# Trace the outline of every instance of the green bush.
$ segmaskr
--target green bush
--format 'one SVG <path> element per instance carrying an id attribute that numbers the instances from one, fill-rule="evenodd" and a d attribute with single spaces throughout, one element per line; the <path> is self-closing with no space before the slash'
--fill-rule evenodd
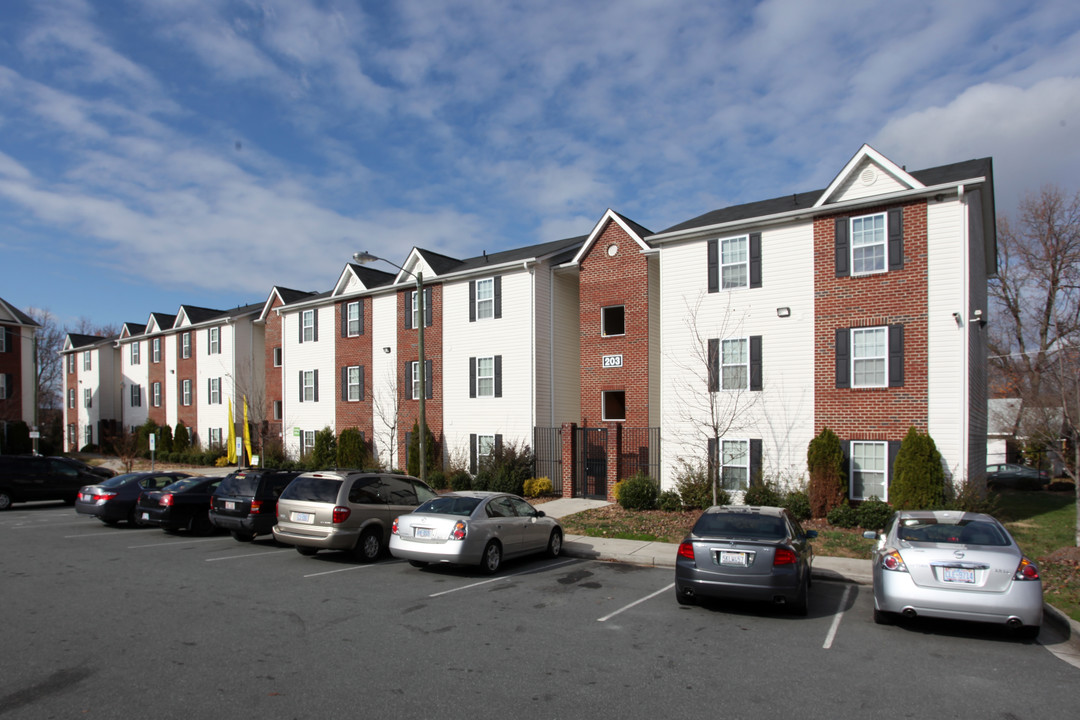
<path id="1" fill-rule="evenodd" d="M 828 512 L 827 519 L 830 524 L 837 527 L 848 528 L 855 528 L 859 523 L 857 511 L 845 501 L 841 504 Z"/>
<path id="2" fill-rule="evenodd" d="M 673 490 L 665 490 L 660 493 L 657 504 L 659 509 L 668 512 L 673 512 L 681 510 L 682 504 L 680 494 Z"/>
<path id="3" fill-rule="evenodd" d="M 169 425 L 163 425 L 157 429 L 156 453 L 160 458 L 163 454 L 172 452 L 173 446 L 173 432 Z"/>
<path id="4" fill-rule="evenodd" d="M 621 507 L 628 510 L 651 510 L 657 507 L 659 493 L 657 483 L 646 474 L 640 472 L 621 481 L 618 496 L 618 502 Z"/>
<path id="5" fill-rule="evenodd" d="M 713 505 L 712 486 L 709 480 L 707 468 L 704 464 L 699 462 L 693 463 L 680 459 L 674 475 L 675 489 L 678 493 L 683 507 L 689 509 L 704 509 Z M 725 489 L 717 488 L 717 505 L 729 504 L 730 497 Z"/>
<path id="6" fill-rule="evenodd" d="M 154 420 L 149 418 L 137 429 L 137 454 L 142 457 L 146 458 L 150 458 L 149 441 L 149 436 L 156 433 L 158 426 Z"/>
<path id="7" fill-rule="evenodd" d="M 830 511 L 844 503 L 846 494 L 847 482 L 842 445 L 837 435 L 826 426 L 809 444 L 807 455 L 807 465 L 810 477 L 807 491 L 812 517 L 827 517 Z"/>
<path id="8" fill-rule="evenodd" d="M 428 472 L 426 480 L 429 486 L 436 490 L 444 490 L 448 487 L 446 474 L 441 470 L 436 469 Z"/>
<path id="9" fill-rule="evenodd" d="M 526 497 L 534 498 L 543 495 L 551 494 L 553 490 L 551 479 L 545 477 L 539 478 L 531 478 L 525 481 L 523 490 Z"/>
<path id="10" fill-rule="evenodd" d="M 419 425 L 415 420 L 409 438 L 407 457 L 407 474 L 418 478 L 420 471 L 419 436 Z M 436 468 L 437 449 L 435 439 L 429 427 L 425 426 L 425 453 L 426 457 L 425 468 L 429 471 Z"/>
<path id="11" fill-rule="evenodd" d="M 751 485 L 746 491 L 744 495 L 744 505 L 761 506 L 780 507 L 782 500 L 782 496 L 771 482 L 764 481 L 759 483 Z"/>
<path id="12" fill-rule="evenodd" d="M 307 466 L 313 470 L 331 469 L 336 466 L 337 452 L 337 445 L 336 438 L 332 430 L 328 426 L 316 432 L 312 449 L 306 461 Z"/>
<path id="13" fill-rule="evenodd" d="M 80 453 L 98 453 L 98 446 L 95 444 L 89 443 L 80 448 Z"/>
<path id="14" fill-rule="evenodd" d="M 448 483 L 451 490 L 459 492 L 464 491 L 469 491 L 472 487 L 472 479 L 468 472 L 464 470 L 455 470 L 450 475 L 448 479 Z"/>
<path id="15" fill-rule="evenodd" d="M 173 436 L 173 441 L 172 446 L 175 451 L 180 452 L 186 452 L 190 447 L 190 434 L 185 424 L 181 421 L 177 423 Z"/>
<path id="16" fill-rule="evenodd" d="M 867 530 L 882 530 L 894 512 L 894 508 L 876 497 L 872 497 L 861 503 L 856 510 L 859 526 Z"/>
<path id="17" fill-rule="evenodd" d="M 346 428 L 341 431 L 337 441 L 336 452 L 336 466 L 340 468 L 353 468 L 362 469 L 368 466 L 367 453 L 361 432 L 356 428 Z"/>
<path id="18" fill-rule="evenodd" d="M 523 495 L 525 481 L 530 479 L 534 462 L 534 458 L 528 444 L 504 443 L 500 446 L 496 447 L 484 461 L 473 483 L 473 488 Z"/>
<path id="19" fill-rule="evenodd" d="M 893 475 L 890 487 L 890 499 L 895 509 L 938 509 L 944 504 L 946 480 L 941 456 L 932 438 L 911 427 L 901 444 L 893 468 Z"/>
<path id="20" fill-rule="evenodd" d="M 1076 486 L 1074 482 L 1063 480 L 1055 480 L 1047 485 L 1047 490 L 1054 492 L 1075 492 Z"/>
<path id="21" fill-rule="evenodd" d="M 811 519 L 812 516 L 810 503 L 808 495 L 804 492 L 800 490 L 792 490 L 785 494 L 781 504 L 796 520 L 803 521 Z"/>
<path id="22" fill-rule="evenodd" d="M 261 453 L 261 463 L 263 467 L 268 467 L 281 468 L 287 459 L 282 442 L 278 439 L 272 439 L 265 443 Z"/>

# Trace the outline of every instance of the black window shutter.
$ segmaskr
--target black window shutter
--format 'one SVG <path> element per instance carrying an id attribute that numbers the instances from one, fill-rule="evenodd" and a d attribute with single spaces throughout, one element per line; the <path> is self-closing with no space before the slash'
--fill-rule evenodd
<path id="1" fill-rule="evenodd" d="M 4 328 L 5 337 L 4 352 L 12 352 L 13 335 L 10 328 Z"/>
<path id="2" fill-rule="evenodd" d="M 707 284 L 709 293 L 715 293 L 719 291 L 719 254 L 718 240 L 714 239 L 707 242 Z"/>
<path id="3" fill-rule="evenodd" d="M 359 299 L 357 302 L 358 310 L 358 321 L 359 327 L 358 331 L 359 335 L 365 335 L 365 305 L 363 299 Z"/>
<path id="4" fill-rule="evenodd" d="M 763 479 L 762 462 L 762 439 L 749 439 L 749 446 L 750 453 L 749 464 L 749 486 L 757 486 L 761 484 Z"/>
<path id="5" fill-rule="evenodd" d="M 474 476 L 477 472 L 477 435 L 473 432 L 470 436 L 470 471 Z"/>
<path id="6" fill-rule="evenodd" d="M 304 340 L 304 312 L 305 311 L 301 310 L 298 316 L 299 322 L 299 343 L 303 344 Z"/>
<path id="7" fill-rule="evenodd" d="M 411 400 L 413 395 L 412 380 L 413 362 L 406 362 L 404 365 L 404 374 L 405 396 L 406 400 Z"/>
<path id="8" fill-rule="evenodd" d="M 469 357 L 469 398 L 476 398 L 476 357 Z"/>
<path id="9" fill-rule="evenodd" d="M 835 219 L 835 273 L 836 277 L 846 277 L 850 275 L 849 260 L 849 219 L 845 217 Z"/>
<path id="10" fill-rule="evenodd" d="M 494 436 L 495 444 L 495 450 L 498 451 L 502 449 L 503 441 L 503 437 L 501 434 L 497 434 Z"/>
<path id="11" fill-rule="evenodd" d="M 749 236 L 749 288 L 758 288 L 762 287 L 762 262 L 761 239 L 761 233 L 751 233 Z"/>
<path id="12" fill-rule="evenodd" d="M 425 399 L 433 399 L 433 360 L 426 360 L 425 365 Z"/>
<path id="13" fill-rule="evenodd" d="M 405 291 L 404 296 L 404 325 L 405 329 L 412 329 L 412 318 L 413 316 L 412 307 L 414 291 Z"/>
<path id="14" fill-rule="evenodd" d="M 432 327 L 432 322 L 433 307 L 432 298 L 432 288 L 427 286 L 424 290 L 424 321 L 425 327 Z"/>
<path id="15" fill-rule="evenodd" d="M 364 402 L 365 398 L 365 366 L 359 366 L 359 400 Z"/>
<path id="16" fill-rule="evenodd" d="M 344 338 L 348 336 L 348 314 L 350 303 L 346 303 L 339 304 L 340 318 L 340 336 Z"/>
<path id="17" fill-rule="evenodd" d="M 893 476 L 893 472 L 894 464 L 902 443 L 896 440 L 887 442 L 887 452 L 888 456 L 886 472 L 886 488 L 890 487 Z M 878 498 L 884 501 L 885 498 Z"/>
<path id="18" fill-rule="evenodd" d="M 208 327 L 207 332 L 207 354 L 210 355 L 211 353 L 211 345 L 210 341 L 211 337 L 211 331 Z"/>
<path id="19" fill-rule="evenodd" d="M 850 441 L 846 440 L 841 441 L 841 446 L 843 458 L 843 470 L 847 484 L 846 495 L 850 500 L 851 494 L 851 480 L 852 476 L 851 459 Z"/>
<path id="20" fill-rule="evenodd" d="M 218 398 L 218 404 L 223 404 L 223 391 L 222 378 L 219 377 L 218 380 L 219 393 Z"/>
<path id="21" fill-rule="evenodd" d="M 496 355 L 494 358 L 494 397 L 502 397 L 502 359 L 501 355 Z"/>
<path id="22" fill-rule="evenodd" d="M 888 266 L 890 270 L 897 270 L 903 268 L 903 208 L 895 208 L 888 211 L 887 215 L 888 251 Z"/>
<path id="23" fill-rule="evenodd" d="M 904 383 L 904 326 L 900 324 L 889 325 L 888 332 L 888 382 L 890 387 L 902 387 Z"/>
<path id="24" fill-rule="evenodd" d="M 750 391 L 761 391 L 763 388 L 762 363 L 762 336 L 750 336 L 749 340 L 750 360 Z"/>
<path id="25" fill-rule="evenodd" d="M 496 276 L 493 281 L 494 291 L 494 318 L 498 319 L 502 317 L 501 298 L 501 276 Z"/>
<path id="26" fill-rule="evenodd" d="M 836 388 L 850 388 L 850 331 L 846 328 L 840 328 L 835 331 L 835 336 Z"/>
<path id="27" fill-rule="evenodd" d="M 299 373 L 299 402 L 304 402 L 304 371 L 300 370 Z"/>
<path id="28" fill-rule="evenodd" d="M 708 391 L 715 392 L 719 390 L 719 339 L 708 339 L 707 357 Z"/>
<path id="29" fill-rule="evenodd" d="M 313 341 L 318 341 L 318 323 L 319 313 L 317 309 L 313 309 Z"/>
<path id="30" fill-rule="evenodd" d="M 476 322 L 476 281 L 472 280 L 469 283 L 469 322 Z"/>
<path id="31" fill-rule="evenodd" d="M 319 401 L 319 372 L 317 368 L 313 372 L 314 394 L 314 401 L 317 402 Z"/>
<path id="32" fill-rule="evenodd" d="M 348 401 L 348 367 L 343 366 L 340 370 L 341 382 L 341 389 L 340 396 L 342 401 Z"/>

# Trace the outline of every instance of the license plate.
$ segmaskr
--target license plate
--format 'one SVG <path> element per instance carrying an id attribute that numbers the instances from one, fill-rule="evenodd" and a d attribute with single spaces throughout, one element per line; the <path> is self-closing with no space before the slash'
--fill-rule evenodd
<path id="1" fill-rule="evenodd" d="M 143 520 L 147 520 L 149 519 L 149 515 L 147 512 L 143 512 L 141 515 L 141 519 Z"/>
<path id="2" fill-rule="evenodd" d="M 747 553 L 735 551 L 720 551 L 718 554 L 719 565 L 730 566 L 747 567 Z"/>
<path id="3" fill-rule="evenodd" d="M 231 501 L 225 501 L 224 505 L 226 510 L 235 510 L 236 506 L 236 503 Z"/>
<path id="4" fill-rule="evenodd" d="M 312 524 L 314 523 L 315 518 L 313 513 L 304 513 L 294 512 L 292 515 L 292 520 L 299 523 Z"/>
<path id="5" fill-rule="evenodd" d="M 951 583 L 964 583 L 971 584 L 975 582 L 975 573 L 974 569 L 946 567 L 943 570 L 943 581 Z"/>
<path id="6" fill-rule="evenodd" d="M 90 501 L 92 497 L 90 494 L 81 494 L 79 498 L 83 501 Z"/>
<path id="7" fill-rule="evenodd" d="M 414 528 L 414 534 L 416 538 L 421 539 L 429 539 L 434 537 L 434 532 L 432 528 L 416 527 L 418 528 Z"/>

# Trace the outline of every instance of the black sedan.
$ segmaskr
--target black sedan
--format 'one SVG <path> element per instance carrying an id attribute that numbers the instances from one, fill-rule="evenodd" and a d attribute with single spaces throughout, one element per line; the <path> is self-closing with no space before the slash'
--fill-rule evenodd
<path id="1" fill-rule="evenodd" d="M 211 534 L 215 529 L 208 517 L 211 498 L 223 478 L 216 477 L 190 477 L 179 480 L 160 490 L 145 491 L 140 495 L 136 509 L 136 522 L 141 525 L 153 525 L 169 531 L 188 530 L 198 534 Z"/>
<path id="2" fill-rule="evenodd" d="M 76 499 L 75 508 L 77 513 L 96 517 L 109 526 L 127 520 L 131 525 L 136 525 L 136 504 L 141 493 L 146 490 L 157 490 L 162 489 L 180 479 L 190 477 L 186 472 L 136 472 L 113 477 L 96 484 L 82 487 Z"/>
<path id="3" fill-rule="evenodd" d="M 987 487 L 991 489 L 1009 488 L 1022 490 L 1031 489 L 1040 489 L 1050 482 L 1049 472 L 1016 463 L 988 464 L 986 477 Z"/>
<path id="4" fill-rule="evenodd" d="M 798 522 L 782 507 L 742 506 L 714 506 L 705 511 L 678 548 L 675 576 L 676 599 L 681 605 L 694 604 L 698 598 L 732 599 L 762 601 L 784 606 L 798 616 L 807 614 L 813 552 L 809 540 L 817 536 L 816 531 L 803 531 Z"/>

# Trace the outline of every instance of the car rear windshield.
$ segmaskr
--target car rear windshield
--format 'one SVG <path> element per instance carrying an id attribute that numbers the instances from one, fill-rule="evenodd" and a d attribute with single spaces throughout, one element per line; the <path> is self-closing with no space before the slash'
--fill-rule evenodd
<path id="1" fill-rule="evenodd" d="M 298 477 L 290 483 L 280 497 L 284 500 L 293 500 L 313 502 L 336 503 L 342 483 L 341 479 L 318 477 Z"/>
<path id="2" fill-rule="evenodd" d="M 415 513 L 447 514 L 448 515 L 469 516 L 483 500 L 481 498 L 467 497 L 449 497 L 441 496 L 429 500 L 418 507 Z"/>
<path id="3" fill-rule="evenodd" d="M 996 524 L 977 520 L 952 523 L 940 523 L 932 519 L 909 519 L 902 519 L 898 532 L 900 539 L 911 542 L 996 546 L 1010 546 L 1009 539 Z"/>
<path id="4" fill-rule="evenodd" d="M 254 474 L 245 473 L 227 476 L 221 483 L 217 492 L 218 495 L 225 495 L 245 497 L 255 497 L 258 480 L 258 475 Z"/>
<path id="5" fill-rule="evenodd" d="M 787 536 L 783 520 L 779 517 L 737 513 L 704 513 L 694 526 L 693 534 L 698 536 L 751 538 L 764 539 L 781 539 Z"/>
<path id="6" fill-rule="evenodd" d="M 135 481 L 142 477 L 141 473 L 131 473 L 114 476 L 96 483 L 99 487 L 108 488 L 118 487 L 130 481 Z"/>
<path id="7" fill-rule="evenodd" d="M 176 493 L 184 492 L 203 482 L 206 478 L 198 477 L 191 477 L 178 480 L 162 489 L 167 492 Z"/>

